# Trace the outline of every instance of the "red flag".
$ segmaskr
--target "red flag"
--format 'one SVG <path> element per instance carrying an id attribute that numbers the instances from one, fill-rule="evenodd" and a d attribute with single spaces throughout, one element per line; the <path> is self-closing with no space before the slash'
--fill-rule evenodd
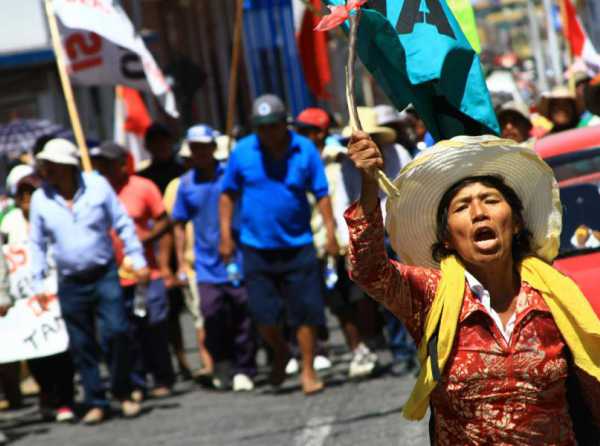
<path id="1" fill-rule="evenodd" d="M 131 162 L 138 169 L 145 160 L 149 159 L 149 155 L 144 147 L 144 136 L 147 129 L 151 124 L 152 120 L 144 103 L 138 91 L 129 87 L 122 86 L 118 86 L 116 90 L 115 105 L 115 119 L 114 140 L 128 148 L 132 157 Z"/>
<path id="2" fill-rule="evenodd" d="M 321 32 L 315 31 L 315 27 L 319 24 L 320 18 L 315 12 L 321 11 L 322 5 L 321 0 L 310 0 L 311 7 L 306 7 L 303 14 L 297 37 L 300 56 L 306 81 L 310 90 L 315 97 L 321 99 L 329 99 L 331 96 L 327 90 L 327 87 L 332 79 L 327 42 L 327 35 Z"/>
<path id="3" fill-rule="evenodd" d="M 581 57 L 583 52 L 584 45 L 587 37 L 586 36 L 582 26 L 578 19 L 576 9 L 570 0 L 562 0 L 562 5 L 563 27 L 566 40 L 569 42 L 572 54 L 576 57 Z"/>

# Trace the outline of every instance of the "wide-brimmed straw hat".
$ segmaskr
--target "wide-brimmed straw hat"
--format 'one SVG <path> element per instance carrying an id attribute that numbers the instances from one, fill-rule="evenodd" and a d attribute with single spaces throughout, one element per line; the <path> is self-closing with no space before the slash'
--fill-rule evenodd
<path id="1" fill-rule="evenodd" d="M 539 103 L 538 108 L 539 113 L 544 116 L 549 118 L 550 109 L 550 105 L 552 101 L 559 100 L 568 100 L 574 103 L 576 101 L 574 93 L 567 87 L 563 86 L 557 86 L 551 91 L 543 93 Z"/>
<path id="2" fill-rule="evenodd" d="M 357 107 L 358 113 L 364 132 L 372 136 L 377 136 L 379 144 L 391 144 L 395 142 L 396 138 L 396 131 L 389 127 L 379 126 L 377 123 L 377 114 L 373 107 Z M 342 138 L 350 138 L 353 132 L 350 126 L 346 126 L 342 132 Z"/>
<path id="3" fill-rule="evenodd" d="M 408 264 L 436 268 L 440 266 L 432 259 L 431 247 L 437 240 L 436 222 L 438 207 L 445 192 L 458 181 L 473 176 L 491 175 L 501 177 L 508 186 L 513 189 L 523 204 L 523 216 L 526 227 L 532 234 L 532 253 L 549 262 L 557 255 L 562 222 L 562 214 L 558 186 L 551 169 L 529 146 L 520 145 L 513 141 L 488 135 L 475 137 L 463 136 L 440 142 L 404 167 L 394 182 L 401 196 L 387 199 L 386 227 L 392 246 L 401 259 Z"/>

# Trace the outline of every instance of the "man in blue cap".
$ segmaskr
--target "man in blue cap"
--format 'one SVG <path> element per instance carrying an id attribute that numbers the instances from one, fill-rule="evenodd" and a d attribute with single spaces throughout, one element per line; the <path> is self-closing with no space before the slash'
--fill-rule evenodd
<path id="1" fill-rule="evenodd" d="M 248 309 L 248 297 L 241 272 L 242 264 L 241 251 L 235 250 L 226 264 L 219 254 L 220 233 L 219 214 L 219 200 L 223 181 L 224 167 L 213 157 L 217 147 L 216 140 L 217 132 L 207 125 L 196 125 L 188 130 L 186 137 L 191 153 L 192 169 L 182 176 L 178 190 L 172 215 L 175 225 L 176 250 L 181 270 L 179 276 L 187 276 L 185 222 L 192 221 L 194 228 L 195 271 L 206 335 L 205 343 L 214 361 L 214 372 L 213 385 L 220 390 L 248 391 L 254 388 L 252 379 L 256 372 L 254 335 Z"/>
<path id="2" fill-rule="evenodd" d="M 295 331 L 302 356 L 301 380 L 304 393 L 308 395 L 320 392 L 324 388 L 313 367 L 317 327 L 325 323 L 319 265 L 316 256 L 310 224 L 311 208 L 306 193 L 312 193 L 323 218 L 327 234 L 326 252 L 331 255 L 338 255 L 334 222 L 326 177 L 319 153 L 312 141 L 287 129 L 287 111 L 281 100 L 273 95 L 263 95 L 253 103 L 252 122 L 257 132 L 241 140 L 231 154 L 224 179 L 220 205 L 221 223 L 221 255 L 227 263 L 233 256 L 237 246 L 231 229 L 233 212 L 236 202 L 241 203 L 241 218 L 240 239 L 244 256 L 245 275 L 249 296 L 250 309 L 261 335 L 274 351 L 274 357 L 270 380 L 273 385 L 280 385 L 285 377 L 285 367 L 290 355 L 281 327 L 285 314 L 289 326 Z"/>

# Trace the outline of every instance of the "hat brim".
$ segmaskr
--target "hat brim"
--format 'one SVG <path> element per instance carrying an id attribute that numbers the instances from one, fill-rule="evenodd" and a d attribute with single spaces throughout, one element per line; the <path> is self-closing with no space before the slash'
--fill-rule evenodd
<path id="1" fill-rule="evenodd" d="M 36 159 L 53 163 L 66 165 L 79 166 L 79 159 L 67 156 L 63 156 L 52 154 L 44 153 L 43 149 L 36 157 Z"/>
<path id="2" fill-rule="evenodd" d="M 549 114 L 550 112 L 550 103 L 555 100 L 567 100 L 571 101 L 575 103 L 576 101 L 575 97 L 571 95 L 561 94 L 551 94 L 546 95 L 542 96 L 539 103 L 538 110 L 540 114 L 547 118 L 550 118 Z"/>
<path id="3" fill-rule="evenodd" d="M 196 143 L 205 144 L 212 144 L 216 143 L 216 141 L 214 137 L 198 137 L 194 138 L 185 139 L 188 144 Z"/>
<path id="4" fill-rule="evenodd" d="M 293 125 L 299 129 L 304 130 L 327 130 L 328 126 L 320 126 L 316 124 L 313 124 L 299 121 L 295 121 L 294 120 Z"/>
<path id="5" fill-rule="evenodd" d="M 459 180 L 474 176 L 491 175 L 502 177 L 506 184 L 513 189 L 523 204 L 523 217 L 527 228 L 532 234 L 532 248 L 536 256 L 551 262 L 558 253 L 562 219 L 562 214 L 558 186 L 551 169 L 530 147 L 492 136 L 479 137 L 458 137 L 439 143 L 404 167 L 394 182 L 402 195 L 387 200 L 386 226 L 393 249 L 406 264 L 435 268 L 440 266 L 432 259 L 431 248 L 436 241 L 437 211 L 444 193 Z"/>
<path id="6" fill-rule="evenodd" d="M 253 126 L 257 126 L 273 124 L 287 122 L 287 115 L 282 113 L 273 113 L 263 116 L 252 116 L 252 122 Z"/>
<path id="7" fill-rule="evenodd" d="M 104 152 L 100 149 L 98 148 L 94 148 L 89 151 L 89 154 L 91 158 L 102 158 L 113 161 L 120 159 L 124 155 L 120 156 L 116 154 L 111 154 Z"/>
<path id="8" fill-rule="evenodd" d="M 392 129 L 392 128 L 380 126 L 377 126 L 368 128 L 367 127 L 363 128 L 363 131 L 371 136 L 375 136 L 380 139 L 379 144 L 390 144 L 395 143 L 397 135 L 395 130 Z M 348 140 L 352 135 L 353 131 L 350 126 L 346 126 L 342 132 L 342 138 Z"/>
<path id="9" fill-rule="evenodd" d="M 533 126 L 531 122 L 529 117 L 525 115 L 519 110 L 515 108 L 505 108 L 498 112 L 497 115 L 498 120 L 500 120 L 502 116 L 503 116 L 510 113 L 518 115 L 520 118 L 527 122 L 530 130 Z"/>

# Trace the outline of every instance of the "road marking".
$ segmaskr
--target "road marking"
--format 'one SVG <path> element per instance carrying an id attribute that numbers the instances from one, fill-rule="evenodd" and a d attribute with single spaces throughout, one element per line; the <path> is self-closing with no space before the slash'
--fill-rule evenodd
<path id="1" fill-rule="evenodd" d="M 336 418 L 332 416 L 326 417 L 315 417 L 310 419 L 301 433 L 296 437 L 294 442 L 295 446 L 322 446 L 332 430 L 332 423 Z"/>

